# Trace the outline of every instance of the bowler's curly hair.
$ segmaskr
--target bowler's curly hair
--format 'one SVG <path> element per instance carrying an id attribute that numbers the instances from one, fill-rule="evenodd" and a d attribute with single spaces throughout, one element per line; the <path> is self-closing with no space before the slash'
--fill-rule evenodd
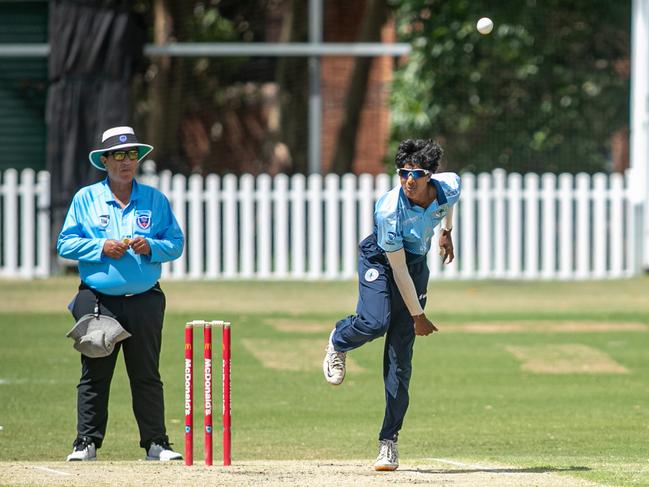
<path id="1" fill-rule="evenodd" d="M 405 164 L 409 162 L 415 164 L 424 169 L 429 170 L 434 173 L 438 170 L 441 159 L 443 155 L 443 150 L 440 145 L 430 139 L 405 139 L 399 145 L 395 159 L 396 168 L 403 168 Z"/>

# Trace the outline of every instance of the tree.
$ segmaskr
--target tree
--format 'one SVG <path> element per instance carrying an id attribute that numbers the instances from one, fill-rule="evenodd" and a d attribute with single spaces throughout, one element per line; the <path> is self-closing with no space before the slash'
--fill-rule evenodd
<path id="1" fill-rule="evenodd" d="M 276 77 L 279 88 L 280 131 L 279 138 L 287 146 L 292 162 L 293 171 L 304 173 L 308 172 L 308 162 L 307 158 L 308 148 L 308 68 L 307 59 L 302 57 L 283 57 L 278 59 L 276 71 Z M 308 27 L 307 2 L 303 0 L 286 0 L 283 6 L 285 13 L 282 23 L 280 42 L 306 42 L 308 35 Z"/>
<path id="2" fill-rule="evenodd" d="M 367 88 L 369 75 L 373 59 L 372 57 L 356 57 L 355 62 L 345 100 L 345 111 L 339 133 L 332 168 L 333 172 L 340 174 L 351 172 L 356 149 L 356 137 Z M 359 42 L 381 42 L 381 29 L 386 20 L 387 12 L 387 6 L 385 0 L 366 0 L 366 11 L 361 28 Z"/>
<path id="3" fill-rule="evenodd" d="M 261 151 L 261 136 L 255 136 L 261 115 L 258 100 L 260 89 L 259 78 L 272 71 L 258 59 L 252 60 L 241 57 L 173 57 L 162 56 L 152 58 L 147 74 L 141 82 L 138 116 L 141 124 L 147 126 L 147 138 L 156 148 L 155 157 L 161 168 L 169 168 L 179 172 L 231 172 L 251 171 L 241 161 L 255 164 Z M 153 36 L 156 44 L 173 42 L 225 42 L 255 40 L 265 28 L 265 16 L 268 0 L 224 0 L 217 2 L 198 0 L 152 0 L 149 7 L 152 14 Z"/>
<path id="4" fill-rule="evenodd" d="M 497 167 L 519 171 L 600 171 L 608 166 L 611 135 L 627 126 L 629 88 L 628 71 L 630 2 L 610 2 L 602 0 L 564 0 L 488 2 L 484 0 L 396 0 L 399 40 L 413 43 L 413 51 L 408 62 L 400 68 L 395 78 L 392 97 L 393 144 L 406 137 L 435 137 L 443 142 L 449 163 L 454 169 L 487 170 Z M 484 15 L 495 20 L 495 29 L 489 36 L 482 36 L 475 30 L 475 22 Z"/>

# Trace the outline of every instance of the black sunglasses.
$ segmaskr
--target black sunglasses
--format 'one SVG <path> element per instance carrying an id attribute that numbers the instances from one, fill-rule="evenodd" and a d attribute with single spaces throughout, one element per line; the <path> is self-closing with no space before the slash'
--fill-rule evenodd
<path id="1" fill-rule="evenodd" d="M 105 157 L 113 156 L 116 161 L 123 161 L 126 157 L 128 155 L 129 160 L 134 161 L 139 158 L 139 149 L 133 149 L 127 151 L 121 150 L 103 153 Z"/>

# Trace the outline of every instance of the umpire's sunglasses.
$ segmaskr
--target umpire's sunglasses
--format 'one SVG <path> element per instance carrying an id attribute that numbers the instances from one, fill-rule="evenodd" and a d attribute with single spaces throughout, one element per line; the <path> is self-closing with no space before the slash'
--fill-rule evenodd
<path id="1" fill-rule="evenodd" d="M 430 174 L 430 170 L 420 169 L 414 169 L 398 168 L 397 173 L 401 179 L 408 179 L 411 175 L 415 180 Z"/>
<path id="2" fill-rule="evenodd" d="M 139 157 L 139 149 L 131 149 L 133 150 L 123 151 L 124 150 L 103 153 L 107 157 L 112 155 L 116 161 L 123 161 L 127 155 L 130 161 L 136 161 Z"/>

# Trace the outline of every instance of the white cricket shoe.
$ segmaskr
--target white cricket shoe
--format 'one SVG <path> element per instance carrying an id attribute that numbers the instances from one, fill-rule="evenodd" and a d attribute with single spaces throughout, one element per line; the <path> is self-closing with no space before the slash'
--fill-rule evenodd
<path id="1" fill-rule="evenodd" d="M 379 440 L 379 453 L 374 465 L 374 469 L 377 471 L 393 471 L 397 469 L 399 465 L 398 457 L 397 442 L 389 439 Z"/>
<path id="2" fill-rule="evenodd" d="M 66 461 L 92 461 L 96 460 L 96 448 L 94 442 L 88 437 L 79 437 L 74 441 L 73 445 L 73 449 L 72 453 L 67 456 Z"/>
<path id="3" fill-rule="evenodd" d="M 346 352 L 336 352 L 332 342 L 332 338 L 335 331 L 334 328 L 330 335 L 323 364 L 323 370 L 326 381 L 333 385 L 338 385 L 342 383 L 345 376 L 345 368 Z"/>
<path id="4" fill-rule="evenodd" d="M 155 461 L 163 461 L 182 460 L 183 456 L 179 453 L 172 450 L 167 440 L 163 440 L 165 441 L 152 442 L 147 452 L 146 460 Z"/>

